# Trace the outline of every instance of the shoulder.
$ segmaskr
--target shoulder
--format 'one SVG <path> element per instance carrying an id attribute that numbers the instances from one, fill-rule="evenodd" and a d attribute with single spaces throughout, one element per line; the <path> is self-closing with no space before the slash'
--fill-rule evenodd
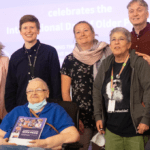
<path id="1" fill-rule="evenodd" d="M 73 53 L 71 53 L 65 57 L 64 61 L 67 61 L 72 62 L 75 58 L 73 55 Z"/>
<path id="2" fill-rule="evenodd" d="M 41 48 L 47 51 L 56 52 L 56 50 L 53 46 L 41 43 Z"/>
<path id="3" fill-rule="evenodd" d="M 57 111 L 59 109 L 63 109 L 59 104 L 55 103 L 52 102 L 52 103 L 47 102 L 47 108 L 50 108 L 51 112 L 52 110 L 56 110 Z"/>
<path id="4" fill-rule="evenodd" d="M 5 56 L 1 56 L 0 59 L 4 61 L 8 61 L 9 59 L 9 57 Z"/>
<path id="5" fill-rule="evenodd" d="M 137 69 L 142 69 L 140 68 L 145 69 L 148 71 L 150 68 L 146 60 L 144 60 L 142 56 L 137 56 L 139 55 L 135 54 L 135 50 L 134 49 L 130 51 L 130 59 L 131 67 L 133 67 Z"/>
<path id="6" fill-rule="evenodd" d="M 41 43 L 40 52 L 38 52 L 43 54 L 41 55 L 43 55 L 50 58 L 51 59 L 57 59 L 58 61 L 58 56 L 57 52 L 55 48 L 49 45 Z"/>
<path id="7" fill-rule="evenodd" d="M 65 58 L 66 59 L 70 60 L 74 59 L 73 53 L 68 54 Z"/>
<path id="8" fill-rule="evenodd" d="M 22 106 L 18 106 L 11 110 L 5 117 L 6 118 L 15 118 L 22 115 L 22 117 L 25 113 L 25 109 L 24 105 L 20 105 Z"/>
<path id="9" fill-rule="evenodd" d="M 111 64 L 114 59 L 114 55 L 112 54 L 108 56 L 102 61 L 101 65 L 98 70 L 98 74 L 102 74 L 103 71 L 103 73 L 106 72 L 108 70 Z"/>
<path id="10" fill-rule="evenodd" d="M 20 112 L 21 110 L 21 112 L 27 108 L 27 104 L 19 106 L 18 106 L 14 108 L 11 112 Z"/>
<path id="11" fill-rule="evenodd" d="M 104 53 L 106 57 L 107 57 L 112 54 L 112 52 L 108 44 L 104 49 Z"/>
<path id="12" fill-rule="evenodd" d="M 8 63 L 9 59 L 9 57 L 5 56 L 1 56 L 0 59 L 3 63 Z"/>
<path id="13" fill-rule="evenodd" d="M 67 55 L 64 60 L 62 66 L 62 68 L 72 68 L 72 66 L 75 60 L 75 56 L 74 58 L 73 53 L 72 53 L 68 55 Z"/>
<path id="14" fill-rule="evenodd" d="M 74 58 L 73 53 L 71 53 L 65 57 L 63 64 L 73 62 L 74 60 Z"/>
<path id="15" fill-rule="evenodd" d="M 65 109 L 61 106 L 59 104 L 55 103 L 51 102 L 53 103 L 47 103 L 46 108 L 44 111 L 48 111 L 50 113 L 55 116 L 60 115 L 66 114 L 66 113 Z"/>
<path id="16" fill-rule="evenodd" d="M 102 63 L 106 65 L 111 63 L 114 58 L 114 55 L 113 54 L 109 55 L 106 59 L 104 59 Z"/>
<path id="17" fill-rule="evenodd" d="M 25 54 L 25 52 L 23 48 L 21 48 L 16 51 L 11 55 L 9 63 L 11 64 L 15 62 L 19 62 L 17 61 L 19 60 L 23 58 L 24 58 Z"/>
<path id="18" fill-rule="evenodd" d="M 13 59 L 23 54 L 24 54 L 24 52 L 23 47 L 17 50 L 11 55 L 11 59 Z"/>

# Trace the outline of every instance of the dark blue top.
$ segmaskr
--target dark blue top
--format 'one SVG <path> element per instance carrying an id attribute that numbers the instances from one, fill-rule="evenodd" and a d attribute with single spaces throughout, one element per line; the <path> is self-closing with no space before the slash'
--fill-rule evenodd
<path id="1" fill-rule="evenodd" d="M 26 88 L 29 80 L 31 80 L 30 65 L 29 67 L 28 55 L 29 53 L 30 57 L 32 65 L 33 63 L 35 54 L 36 56 L 36 51 L 40 43 L 38 40 L 37 42 L 32 48 L 28 50 L 28 54 L 25 51 L 24 46 L 20 49 L 13 53 L 10 59 L 8 70 L 7 81 L 6 79 L 5 99 L 5 104 L 7 112 L 9 112 L 15 107 L 19 105 L 23 105 L 27 103 L 26 92 Z M 42 79 L 48 84 L 50 91 L 50 98 L 55 99 L 57 99 L 61 97 L 61 91 L 60 70 L 60 66 L 58 56 L 56 51 L 54 47 L 47 45 L 41 43 L 41 45 L 39 49 L 35 66 L 34 76 Z"/>
<path id="2" fill-rule="evenodd" d="M 51 124 L 60 132 L 68 127 L 73 126 L 74 126 L 72 119 L 62 107 L 55 103 L 47 103 L 43 110 L 42 111 L 39 116 L 41 118 L 47 118 L 47 122 Z M 0 129 L 1 129 L 6 132 L 7 132 L 4 138 L 8 138 L 11 132 L 13 127 L 14 127 L 18 117 L 21 116 L 27 117 L 31 117 L 30 114 L 29 108 L 27 107 L 28 103 L 24 104 L 26 105 L 20 106 L 19 106 L 15 108 L 9 113 L 5 116 L 1 124 L 0 125 Z M 43 129 L 40 139 L 44 139 L 46 138 L 57 134 L 50 126 L 46 124 L 44 128 Z M 33 114 L 32 117 L 34 117 Z"/>

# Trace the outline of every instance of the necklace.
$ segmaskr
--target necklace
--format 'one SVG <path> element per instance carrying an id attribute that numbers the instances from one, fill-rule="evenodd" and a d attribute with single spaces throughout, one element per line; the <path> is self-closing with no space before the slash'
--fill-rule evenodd
<path id="1" fill-rule="evenodd" d="M 127 61 L 129 57 L 129 55 L 128 55 L 122 66 L 121 70 L 120 70 L 119 74 L 116 75 L 116 78 L 119 79 L 120 79 L 120 76 L 123 70 L 126 65 Z M 112 70 L 113 72 L 113 67 Z"/>
<path id="2" fill-rule="evenodd" d="M 38 52 L 41 44 L 40 43 L 37 49 L 36 54 L 36 56 L 35 54 L 33 65 L 32 65 L 30 57 L 28 54 L 28 52 L 26 48 L 25 47 L 24 45 L 25 50 L 26 54 L 27 52 L 29 64 L 31 73 L 31 80 L 34 79 L 34 73 L 35 65 L 37 58 Z"/>
<path id="3" fill-rule="evenodd" d="M 127 62 L 129 58 L 129 55 L 128 55 L 122 66 L 121 70 L 120 70 L 119 74 L 116 75 L 116 78 L 119 79 L 120 79 L 120 76 L 124 68 L 125 67 Z M 113 83 L 113 67 L 112 65 L 111 78 L 111 98 L 113 95 L 114 90 Z"/>

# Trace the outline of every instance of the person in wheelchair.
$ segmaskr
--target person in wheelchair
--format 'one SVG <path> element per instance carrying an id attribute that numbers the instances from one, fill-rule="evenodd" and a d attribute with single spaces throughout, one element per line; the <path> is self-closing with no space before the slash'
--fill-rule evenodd
<path id="1" fill-rule="evenodd" d="M 61 147 L 63 143 L 67 143 L 76 142 L 80 140 L 80 136 L 77 130 L 74 126 L 74 124 L 71 118 L 67 113 L 62 107 L 55 103 L 49 103 L 45 100 L 49 97 L 49 90 L 47 84 L 43 80 L 39 78 L 35 78 L 28 83 L 26 90 L 27 98 L 28 102 L 24 105 L 20 106 L 18 106 L 11 111 L 11 112 L 7 114 L 0 125 L 0 145 L 16 145 L 13 143 L 9 143 L 8 140 L 9 134 L 10 136 L 11 131 L 15 124 L 19 116 L 29 117 L 33 117 L 37 116 L 43 118 L 47 118 L 47 123 L 43 129 L 40 139 L 30 141 L 28 147 L 33 147 L 50 148 L 57 149 L 61 148 Z M 54 130 L 51 126 L 47 125 L 50 124 L 56 128 Z"/>

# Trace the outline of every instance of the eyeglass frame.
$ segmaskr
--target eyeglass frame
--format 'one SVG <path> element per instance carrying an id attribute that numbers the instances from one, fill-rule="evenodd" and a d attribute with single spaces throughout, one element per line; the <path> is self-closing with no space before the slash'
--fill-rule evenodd
<path id="1" fill-rule="evenodd" d="M 48 90 L 46 89 L 36 88 L 38 89 L 27 91 L 26 90 L 26 94 L 32 94 L 33 92 L 38 93 L 42 92 L 43 90 L 43 92 Z"/>
<path id="2" fill-rule="evenodd" d="M 127 39 L 122 37 L 121 37 L 117 39 L 113 38 L 109 41 L 112 42 L 116 42 L 117 41 L 122 42 L 127 41 Z"/>

